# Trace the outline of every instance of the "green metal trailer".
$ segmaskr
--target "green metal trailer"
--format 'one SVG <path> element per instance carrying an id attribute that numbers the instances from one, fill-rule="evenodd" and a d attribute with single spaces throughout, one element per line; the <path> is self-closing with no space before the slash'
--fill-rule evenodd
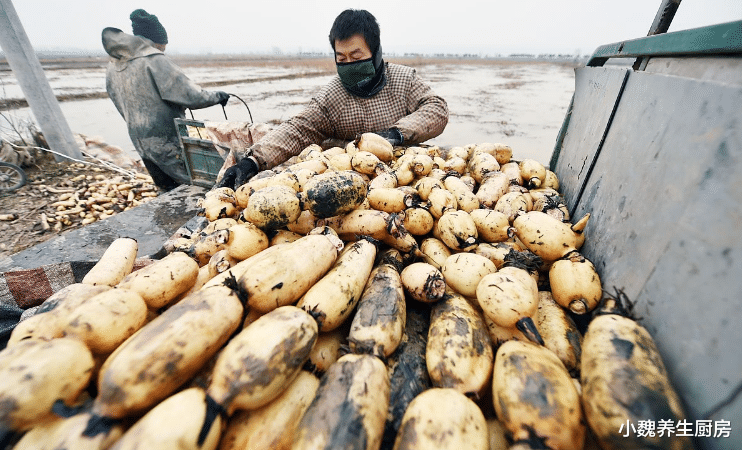
<path id="1" fill-rule="evenodd" d="M 742 328 L 742 146 L 742 20 L 672 33 L 664 33 L 598 47 L 586 65 L 575 70 L 575 93 L 557 140 L 549 168 L 558 174 L 572 218 L 591 213 L 582 253 L 596 265 L 605 289 L 620 288 L 636 303 L 637 313 L 658 344 L 672 380 L 685 405 L 698 449 L 742 449 Z M 195 201 L 212 183 L 221 161 L 212 154 L 210 140 L 189 137 L 183 128 L 181 135 L 188 156 L 194 155 L 194 179 L 203 178 L 202 189 L 192 185 L 141 210 L 120 214 L 122 223 L 135 226 L 139 237 L 153 235 L 158 245 L 164 237 L 155 233 L 163 223 L 194 216 Z M 99 256 L 114 237 L 123 233 L 123 225 L 114 221 L 113 225 L 98 224 L 26 252 L 7 264 L 39 264 L 39 254 L 68 261 L 86 252 Z M 637 64 L 616 65 L 612 61 L 636 57 Z M 708 431 L 696 425 L 710 423 Z M 184 215 L 174 218 L 174 209 Z"/>
<path id="2" fill-rule="evenodd" d="M 575 70 L 575 94 L 557 139 L 550 166 L 558 175 L 573 218 L 591 213 L 582 253 L 596 265 L 605 289 L 622 288 L 636 304 L 638 314 L 656 340 L 673 383 L 684 402 L 699 449 L 742 449 L 742 314 L 742 107 L 742 20 L 694 29 L 662 34 L 601 46 L 595 51 L 586 66 Z M 638 64 L 610 64 L 618 58 L 638 58 Z"/>

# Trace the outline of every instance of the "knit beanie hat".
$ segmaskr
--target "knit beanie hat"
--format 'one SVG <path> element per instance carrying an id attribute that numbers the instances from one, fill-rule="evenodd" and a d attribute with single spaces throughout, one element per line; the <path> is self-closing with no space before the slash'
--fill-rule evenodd
<path id="1" fill-rule="evenodd" d="M 167 44 L 168 40 L 166 31 L 159 21 L 157 17 L 148 13 L 142 9 L 137 9 L 130 14 L 130 18 L 132 22 L 132 27 L 134 35 L 144 37 L 152 41 L 157 44 Z"/>

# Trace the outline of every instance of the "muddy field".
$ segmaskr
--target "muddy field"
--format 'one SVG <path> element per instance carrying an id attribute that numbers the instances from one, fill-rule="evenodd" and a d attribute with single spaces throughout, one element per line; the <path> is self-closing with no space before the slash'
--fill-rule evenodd
<path id="1" fill-rule="evenodd" d="M 450 112 L 449 124 L 443 134 L 428 143 L 445 147 L 485 142 L 502 142 L 512 146 L 516 159 L 533 158 L 547 164 L 574 89 L 574 62 L 556 62 L 460 59 L 390 58 L 390 61 L 412 66 L 448 104 Z M 232 57 L 198 58 L 173 56 L 176 61 L 192 79 L 206 89 L 224 90 L 243 99 L 248 106 L 233 98 L 224 110 L 218 106 L 190 112 L 197 120 L 223 120 L 244 121 L 252 120 L 275 125 L 297 113 L 334 75 L 334 66 L 330 58 L 282 59 L 258 57 Z M 72 131 L 120 147 L 133 158 L 137 158 L 122 119 L 105 93 L 105 57 L 41 61 L 48 78 Z M 51 156 L 39 156 L 35 163 L 24 168 L 29 180 L 25 187 L 13 194 L 0 194 L 0 213 L 17 215 L 18 220 L 0 221 L 0 233 L 11 237 L 0 244 L 0 259 L 49 239 L 64 231 L 40 226 L 41 215 L 56 198 L 45 194 L 41 184 L 56 189 L 72 189 L 71 180 L 87 170 L 56 163 Z M 1 91 L 0 112 L 3 116 L 0 133 L 4 139 L 13 139 L 15 132 L 7 123 L 12 122 L 21 128 L 34 120 L 15 79 L 7 65 L 0 64 Z"/>
<path id="2" fill-rule="evenodd" d="M 450 121 L 444 133 L 429 142 L 443 147 L 480 142 L 503 142 L 509 144 L 521 158 L 530 157 L 547 163 L 574 89 L 574 62 L 412 58 L 390 58 L 390 61 L 412 66 L 449 105 Z M 236 99 L 232 99 L 224 111 L 219 105 L 186 113 L 199 120 L 225 120 L 236 121 L 250 121 L 277 124 L 298 113 L 334 74 L 334 66 L 330 58 L 278 59 L 259 57 L 220 57 L 196 59 L 191 57 L 172 56 L 192 79 L 206 89 L 227 91 L 243 99 L 249 108 Z M 44 62 L 46 73 L 55 94 L 62 100 L 61 108 L 73 132 L 100 138 L 133 153 L 124 122 L 105 93 L 105 58 Z M 32 117 L 28 108 L 23 106 L 23 95 L 11 72 L 0 65 L 0 78 L 3 90 L 0 99 L 18 106 L 11 111 L 20 121 Z"/>

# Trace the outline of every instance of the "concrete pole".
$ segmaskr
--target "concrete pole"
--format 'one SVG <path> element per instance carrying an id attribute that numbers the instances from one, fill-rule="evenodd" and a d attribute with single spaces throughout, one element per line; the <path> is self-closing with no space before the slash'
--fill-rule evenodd
<path id="1" fill-rule="evenodd" d="M 11 0 L 0 0 L 0 45 L 5 53 L 7 60 L 17 79 L 32 112 L 47 142 L 53 151 L 81 161 L 82 156 L 71 130 L 64 116 L 32 46 L 25 32 Z M 55 160 L 59 162 L 68 159 L 55 154 Z"/>

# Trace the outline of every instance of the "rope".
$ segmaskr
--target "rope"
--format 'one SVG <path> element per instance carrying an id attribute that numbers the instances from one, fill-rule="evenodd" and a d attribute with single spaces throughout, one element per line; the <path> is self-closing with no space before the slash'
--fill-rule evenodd
<path id="1" fill-rule="evenodd" d="M 108 161 L 105 161 L 98 158 L 83 151 L 80 152 L 84 156 L 98 162 L 98 165 L 89 161 L 81 160 L 77 159 L 50 149 L 34 146 L 20 146 L 13 143 L 4 138 L 0 138 L 0 139 L 15 148 L 30 148 L 44 151 L 63 157 L 71 161 L 88 165 L 97 166 L 102 166 L 102 167 L 113 171 L 118 172 L 131 178 L 136 178 L 137 173 L 120 167 Z"/>
<path id="2" fill-rule="evenodd" d="M 91 163 L 90 161 L 80 160 L 50 149 L 34 146 L 20 146 L 13 143 L 4 138 L 0 137 L 0 139 L 15 148 L 30 148 L 45 151 L 78 163 L 89 165 L 98 165 L 113 171 L 118 172 L 131 178 L 136 178 L 137 174 L 138 173 L 124 169 L 108 161 L 105 161 L 95 157 L 83 151 L 80 152 L 84 156 L 98 162 L 98 164 Z M 254 123 L 252 115 L 248 105 L 242 98 L 234 94 L 229 94 L 229 95 L 238 99 L 247 109 L 250 119 L 250 123 Z M 226 120 L 229 120 L 227 118 L 226 109 L 222 105 L 223 112 Z M 189 107 L 189 111 L 192 119 L 194 119 L 192 110 Z"/>
<path id="3" fill-rule="evenodd" d="M 249 107 L 245 101 L 240 97 L 235 94 L 227 93 L 232 97 L 234 97 L 244 104 L 247 110 L 250 118 L 250 123 L 254 123 L 254 121 L 250 110 Z M 222 108 L 225 120 L 229 120 L 228 119 L 224 105 L 222 105 Z M 191 119 L 195 120 L 192 109 L 188 108 L 187 108 L 191 116 Z M 200 133 L 199 131 L 199 135 L 200 137 Z"/>
<path id="4" fill-rule="evenodd" d="M 228 94 L 238 99 L 241 103 L 242 102 L 247 109 L 250 119 L 250 123 L 254 123 L 254 121 L 250 110 L 248 105 L 247 104 L 243 99 L 238 96 L 234 94 Z M 225 120 L 226 118 L 226 111 L 225 113 Z"/>

